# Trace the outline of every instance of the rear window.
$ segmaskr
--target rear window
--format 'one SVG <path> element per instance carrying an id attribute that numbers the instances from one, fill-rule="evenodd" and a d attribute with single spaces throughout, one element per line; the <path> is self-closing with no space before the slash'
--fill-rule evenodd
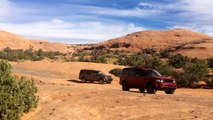
<path id="1" fill-rule="evenodd" d="M 80 72 L 81 74 L 85 73 L 85 70 L 81 70 Z"/>

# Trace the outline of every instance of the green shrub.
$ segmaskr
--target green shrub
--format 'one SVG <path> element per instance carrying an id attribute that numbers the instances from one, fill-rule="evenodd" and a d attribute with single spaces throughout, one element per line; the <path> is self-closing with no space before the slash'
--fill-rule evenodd
<path id="1" fill-rule="evenodd" d="M 209 70 L 208 72 L 208 65 L 207 61 L 201 60 L 199 61 L 198 61 L 194 63 L 188 63 L 184 66 L 183 70 L 184 68 L 184 73 L 189 82 L 189 84 L 192 84 L 194 82 L 198 82 L 200 80 L 207 80 Z"/>
<path id="2" fill-rule="evenodd" d="M 111 70 L 108 72 L 116 76 L 119 76 L 122 70 L 123 69 L 117 68 L 115 68 Z"/>
<path id="3" fill-rule="evenodd" d="M 131 64 L 129 63 L 130 61 L 129 62 L 130 57 L 126 54 L 120 54 L 119 56 L 118 54 L 117 61 L 115 64 L 122 65 L 126 65 L 124 66 Z"/>
<path id="4" fill-rule="evenodd" d="M 184 56 L 180 55 L 182 54 L 178 54 L 169 58 L 169 64 L 176 68 L 180 68 L 184 66 L 186 63 L 187 62 L 189 61 L 188 57 Z"/>
<path id="5" fill-rule="evenodd" d="M 21 49 L 15 50 L 13 50 L 9 48 L 6 48 L 2 51 L 0 51 L 0 59 L 3 59 L 11 61 L 27 60 L 29 60 L 38 61 L 44 59 L 46 57 L 50 59 L 54 59 L 58 58 L 55 56 L 63 55 L 62 53 L 56 52 L 46 52 L 42 51 L 42 49 L 37 50 L 39 51 L 34 51 L 32 48 L 24 50 L 19 50 Z"/>
<path id="6" fill-rule="evenodd" d="M 208 66 L 207 61 L 202 60 L 198 60 L 200 61 L 197 61 L 193 63 L 185 63 L 187 64 L 183 67 L 183 71 L 181 72 L 175 72 L 174 75 L 173 75 L 176 80 L 178 87 L 192 87 L 193 83 L 203 80 L 201 81 L 205 81 L 208 82 Z"/>
<path id="7" fill-rule="evenodd" d="M 208 58 L 210 59 L 207 59 L 209 67 L 212 68 L 213 68 L 213 58 Z"/>
<path id="8" fill-rule="evenodd" d="M 139 67 L 154 68 L 155 68 L 160 65 L 162 64 L 162 62 L 160 58 L 158 56 L 149 54 L 139 53 L 135 53 L 133 54 L 123 54 L 119 55 L 118 59 L 116 63 L 120 65 L 130 66 Z"/>
<path id="9" fill-rule="evenodd" d="M 171 66 L 166 64 L 167 65 L 161 65 L 157 67 L 156 66 L 156 70 L 160 71 L 158 72 L 160 73 L 164 76 L 174 76 L 175 70 L 175 68 Z"/>
<path id="10" fill-rule="evenodd" d="M 152 48 L 145 48 L 147 49 L 143 49 L 143 53 L 145 54 L 149 54 L 154 55 L 156 52 L 156 50 Z"/>
<path id="11" fill-rule="evenodd" d="M 160 52 L 160 57 L 162 58 L 166 58 L 170 57 L 169 49 L 165 49 L 161 51 Z"/>
<path id="12" fill-rule="evenodd" d="M 174 72 L 173 77 L 175 78 L 177 85 L 177 87 L 190 87 L 189 81 L 186 76 L 184 72 Z"/>
<path id="13" fill-rule="evenodd" d="M 37 106 L 38 98 L 39 97 L 35 96 L 37 89 L 35 85 L 32 81 L 27 79 L 23 77 L 19 78 L 13 76 L 11 72 L 11 66 L 7 61 L 1 60 L 0 61 L 0 120 L 16 120 L 20 119 L 21 115 L 30 111 L 30 109 L 34 108 Z"/>

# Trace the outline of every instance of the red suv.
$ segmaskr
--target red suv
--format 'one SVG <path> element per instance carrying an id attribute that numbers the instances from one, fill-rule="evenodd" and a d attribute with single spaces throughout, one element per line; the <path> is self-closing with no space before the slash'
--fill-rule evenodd
<path id="1" fill-rule="evenodd" d="M 120 78 L 120 83 L 122 86 L 122 90 L 125 91 L 129 91 L 131 87 L 132 88 L 138 88 L 140 91 L 141 92 L 147 91 L 147 93 L 155 94 L 157 90 L 164 90 L 166 94 L 174 94 L 174 92 L 177 87 L 176 83 L 174 79 L 169 77 L 162 77 L 162 75 L 157 71 L 153 69 L 145 68 L 124 68 L 121 73 Z"/>

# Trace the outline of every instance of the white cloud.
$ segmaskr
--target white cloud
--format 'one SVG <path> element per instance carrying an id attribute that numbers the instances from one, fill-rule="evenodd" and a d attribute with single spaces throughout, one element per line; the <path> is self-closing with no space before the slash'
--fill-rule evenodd
<path id="1" fill-rule="evenodd" d="M 182 0 L 178 1 L 175 5 L 176 8 L 174 9 L 178 9 L 183 11 L 182 16 L 186 18 L 191 18 L 192 21 L 196 21 L 198 20 L 202 22 L 202 21 L 206 22 L 207 21 L 212 21 L 213 19 L 213 14 L 212 10 L 213 6 L 213 0 L 192 0 L 194 1 L 190 0 Z"/>
<path id="2" fill-rule="evenodd" d="M 5 20 L 7 16 L 9 16 L 10 15 L 12 10 L 12 6 L 9 0 L 0 0 L 0 9 L 1 7 L 0 14 L 0 21 Z"/>
<path id="3" fill-rule="evenodd" d="M 200 32 L 213 36 L 213 22 L 212 24 L 213 18 L 213 14 L 212 10 L 213 6 L 213 0 L 177 0 L 177 1 L 172 3 L 166 4 L 159 4 L 159 8 L 166 13 L 164 16 L 170 16 L 168 19 L 169 22 L 171 22 L 171 18 L 173 18 L 174 22 L 171 28 L 184 28 L 199 32 Z M 174 14 L 173 16 L 171 13 L 168 13 L 171 12 L 171 10 Z"/>
<path id="4" fill-rule="evenodd" d="M 209 35 L 212 36 L 213 36 L 213 27 L 211 26 L 206 25 L 208 26 L 202 26 L 202 27 L 199 25 L 193 24 L 195 25 L 184 25 L 186 26 L 176 25 L 175 26 L 168 28 L 170 29 L 179 28 L 183 28 L 198 32 L 204 33 Z"/>
<path id="5" fill-rule="evenodd" d="M 84 12 L 85 13 L 94 14 L 103 15 L 114 16 L 118 16 L 131 17 L 140 18 L 142 17 L 154 15 L 159 13 L 159 11 L 158 10 L 148 9 L 142 9 L 144 8 L 137 7 L 130 9 L 119 9 L 103 7 L 89 6 L 80 5 L 76 6 L 72 6 L 73 9 L 78 9 L 78 13 Z M 71 7 L 70 5 L 69 7 Z"/>
<path id="6" fill-rule="evenodd" d="M 137 5 L 140 6 L 147 8 L 152 8 L 154 6 L 152 4 L 148 3 L 141 2 Z"/>
<path id="7" fill-rule="evenodd" d="M 57 39 L 58 41 L 69 40 L 67 39 L 71 40 L 66 42 L 73 43 L 72 39 L 73 40 L 86 40 L 81 42 L 82 43 L 90 43 L 99 42 L 113 38 L 122 36 L 129 33 L 138 31 L 143 30 L 145 28 L 137 27 L 133 24 L 117 23 L 112 24 L 112 23 L 91 22 L 68 22 L 58 19 L 53 19 L 55 20 L 47 21 L 41 21 L 32 23 L 24 24 L 1 23 L 0 24 L 0 29 L 8 31 L 26 36 L 30 36 L 34 39 L 46 39 L 50 40 L 53 39 Z"/>

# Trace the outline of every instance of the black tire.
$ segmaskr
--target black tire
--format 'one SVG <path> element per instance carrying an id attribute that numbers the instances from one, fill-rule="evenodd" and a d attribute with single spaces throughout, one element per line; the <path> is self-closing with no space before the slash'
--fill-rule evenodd
<path id="1" fill-rule="evenodd" d="M 99 82 L 100 84 L 104 84 L 104 79 L 100 79 Z"/>
<path id="2" fill-rule="evenodd" d="M 82 78 L 81 81 L 82 83 L 86 83 L 86 79 L 84 78 Z"/>
<path id="3" fill-rule="evenodd" d="M 108 81 L 107 84 L 110 84 L 111 82 L 112 81 Z"/>
<path id="4" fill-rule="evenodd" d="M 122 90 L 125 91 L 129 91 L 130 89 L 129 85 L 127 84 L 129 83 L 123 83 L 122 86 Z"/>
<path id="5" fill-rule="evenodd" d="M 140 92 L 140 93 L 144 93 L 145 91 L 145 89 L 143 88 L 138 88 Z"/>
<path id="6" fill-rule="evenodd" d="M 150 84 L 147 85 L 147 93 L 151 94 L 155 94 L 157 90 L 156 89 L 154 85 L 150 83 Z"/>
<path id="7" fill-rule="evenodd" d="M 165 93 L 168 94 L 174 94 L 175 90 L 165 90 Z"/>

